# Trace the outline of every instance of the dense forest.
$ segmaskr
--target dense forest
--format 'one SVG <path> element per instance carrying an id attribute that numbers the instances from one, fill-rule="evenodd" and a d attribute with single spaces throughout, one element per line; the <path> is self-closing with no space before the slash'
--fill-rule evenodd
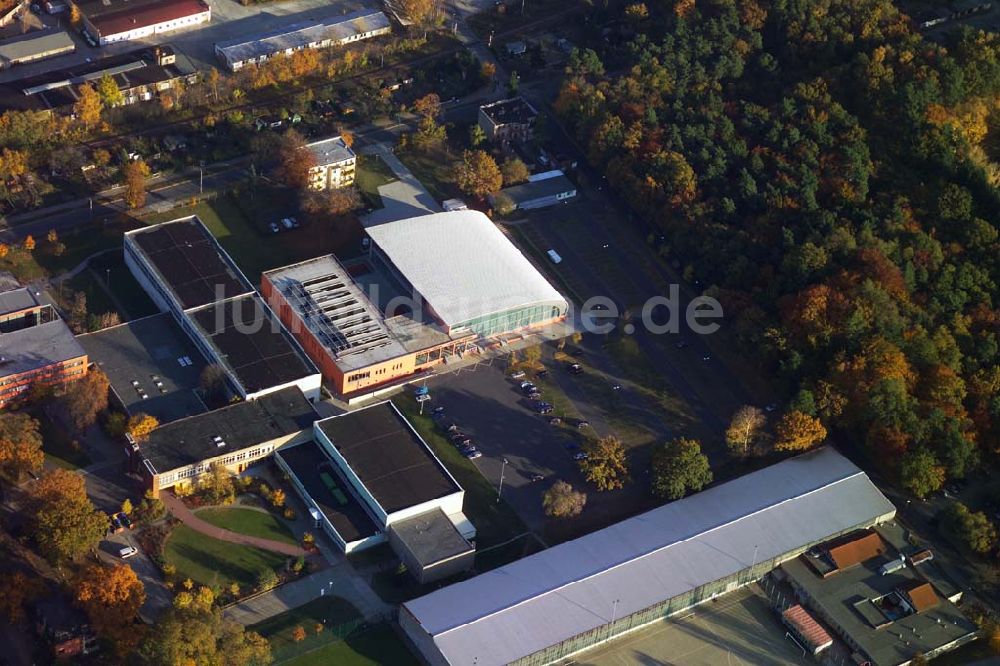
<path id="1" fill-rule="evenodd" d="M 962 478 L 1000 453 L 1000 316 L 995 303 L 1000 272 L 998 233 L 1000 158 L 1000 40 L 997 35 L 958 29 L 941 44 L 929 42 L 889 0 L 680 0 L 626 8 L 622 23 L 626 43 L 602 58 L 591 50 L 574 52 L 555 108 L 615 189 L 664 232 L 662 252 L 722 301 L 729 321 L 747 355 L 757 359 L 786 386 L 792 408 L 819 417 L 918 495 L 938 489 L 947 477 Z"/>

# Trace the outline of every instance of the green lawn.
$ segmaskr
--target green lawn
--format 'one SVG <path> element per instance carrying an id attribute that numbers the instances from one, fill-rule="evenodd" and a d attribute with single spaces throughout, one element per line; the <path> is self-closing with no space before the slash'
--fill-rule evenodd
<path id="1" fill-rule="evenodd" d="M 285 563 L 285 556 L 255 548 L 229 543 L 208 537 L 184 525 L 178 525 L 172 531 L 164 547 L 164 556 L 167 562 L 176 566 L 178 580 L 189 578 L 203 585 L 226 585 L 236 580 L 244 590 L 254 589 L 259 571 L 266 568 L 277 569 Z"/>
<path id="2" fill-rule="evenodd" d="M 350 636 L 345 640 L 335 642 L 287 661 L 274 661 L 285 666 L 328 666 L 332 664 L 339 666 L 380 666 L 388 664 L 395 666 L 402 666 L 419 663 L 389 625 L 381 624 L 367 631 Z"/>
<path id="3" fill-rule="evenodd" d="M 383 207 L 381 197 L 378 191 L 378 187 L 397 180 L 393 173 L 378 156 L 358 155 L 356 170 L 356 185 L 367 205 L 374 209 Z"/>
<path id="4" fill-rule="evenodd" d="M 282 520 L 272 514 L 252 509 L 232 507 L 230 508 L 211 508 L 201 509 L 196 512 L 197 517 L 213 525 L 242 534 L 274 540 L 296 545 L 297 541 L 293 533 Z"/>
<path id="5" fill-rule="evenodd" d="M 301 228 L 274 234 L 267 230 L 267 222 L 291 215 L 295 216 L 299 214 L 283 193 L 280 197 L 275 190 L 259 189 L 252 198 L 246 191 L 225 196 L 190 207 L 179 208 L 168 212 L 148 217 L 146 221 L 151 224 L 172 220 L 194 214 L 201 219 L 254 286 L 259 285 L 261 274 L 265 271 L 336 251 L 352 239 L 354 231 L 342 221 L 328 220 L 307 222 L 300 216 Z"/>
<path id="6" fill-rule="evenodd" d="M 437 201 L 442 201 L 452 198 L 467 198 L 458 188 L 454 181 L 455 167 L 461 156 L 442 149 L 424 152 L 413 149 L 397 152 L 397 156 Z"/>

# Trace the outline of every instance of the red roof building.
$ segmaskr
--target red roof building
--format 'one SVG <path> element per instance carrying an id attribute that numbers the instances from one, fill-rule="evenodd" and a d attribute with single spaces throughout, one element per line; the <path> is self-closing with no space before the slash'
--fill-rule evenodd
<path id="1" fill-rule="evenodd" d="M 782 618 L 785 624 L 806 646 L 815 656 L 833 644 L 833 639 L 827 631 L 800 605 L 794 605 L 785 610 L 782 614 Z"/>
<path id="2" fill-rule="evenodd" d="M 83 18 L 86 29 L 101 45 L 145 38 L 153 35 L 206 23 L 211 20 L 211 9 L 204 0 L 133 0 L 127 3 L 115 0 L 74 0 Z"/>

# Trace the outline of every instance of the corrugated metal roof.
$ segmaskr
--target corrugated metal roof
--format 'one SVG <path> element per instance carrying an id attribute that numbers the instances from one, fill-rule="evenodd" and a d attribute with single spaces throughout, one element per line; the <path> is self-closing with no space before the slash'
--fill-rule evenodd
<path id="1" fill-rule="evenodd" d="M 610 622 L 614 612 L 621 618 L 750 567 L 754 560 L 767 561 L 894 513 L 894 507 L 858 468 L 831 448 L 824 448 L 785 461 L 635 517 L 404 604 L 450 664 L 483 666 L 508 663 Z"/>
<path id="2" fill-rule="evenodd" d="M 552 305 L 564 312 L 568 307 L 564 299 L 496 226 L 482 213 L 472 209 L 426 215 L 372 226 L 365 229 L 373 241 L 447 325 L 454 326 L 482 316 L 517 308 L 538 305 Z"/>
<path id="3" fill-rule="evenodd" d="M 796 630 L 801 638 L 805 640 L 814 651 L 832 644 L 832 639 L 828 632 L 801 606 L 797 604 L 785 610 L 782 614 L 785 621 Z"/>
<path id="4" fill-rule="evenodd" d="M 35 58 L 51 54 L 58 54 L 75 50 L 75 45 L 68 33 L 64 31 L 31 33 L 3 41 L 0 45 L 0 59 L 12 62 L 19 62 L 27 58 Z"/>

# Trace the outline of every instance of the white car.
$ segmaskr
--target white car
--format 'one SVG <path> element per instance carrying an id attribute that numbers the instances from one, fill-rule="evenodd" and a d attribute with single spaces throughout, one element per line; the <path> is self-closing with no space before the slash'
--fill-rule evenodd
<path id="1" fill-rule="evenodd" d="M 121 559 L 126 559 L 138 554 L 138 549 L 130 544 L 129 546 L 123 548 L 119 550 L 119 555 Z"/>

